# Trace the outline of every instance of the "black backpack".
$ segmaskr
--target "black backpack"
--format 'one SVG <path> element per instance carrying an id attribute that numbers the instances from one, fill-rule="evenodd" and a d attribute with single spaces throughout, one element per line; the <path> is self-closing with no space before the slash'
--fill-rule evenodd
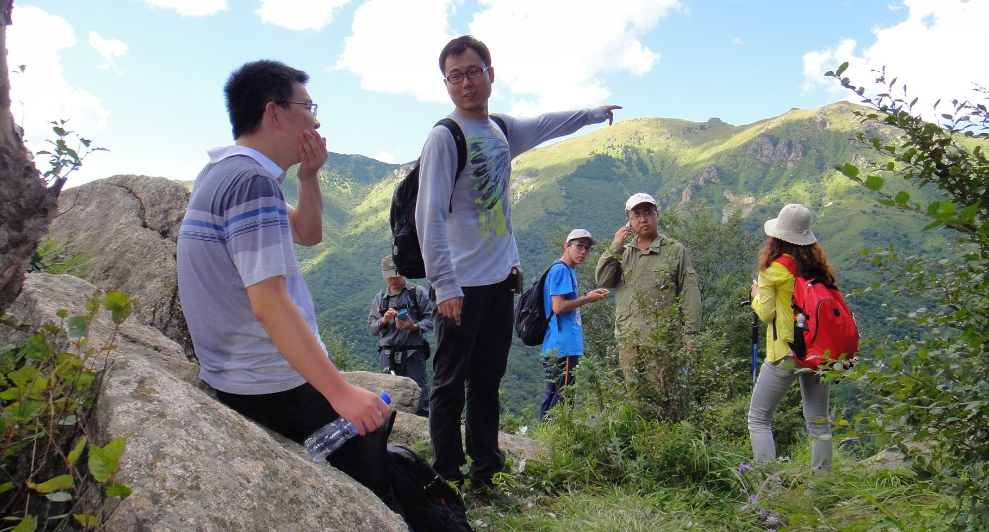
<path id="1" fill-rule="evenodd" d="M 417 160 L 412 170 L 395 188 L 390 211 L 390 225 L 393 237 L 392 244 L 392 257 L 398 273 L 404 277 L 418 279 L 426 277 L 425 267 L 416 227 L 415 216 L 419 187 L 419 161 Z M 446 127 L 453 136 L 457 147 L 458 160 L 456 173 L 454 177 L 454 187 L 466 164 L 467 152 L 466 143 L 462 130 L 456 122 L 449 118 L 444 118 L 435 125 Z M 507 136 L 507 131 L 504 118 L 498 115 L 489 116 Z M 448 211 L 452 213 L 452 194 Z"/>
<path id="2" fill-rule="evenodd" d="M 472 532 L 466 513 L 466 509 L 458 493 L 432 468 L 428 462 L 413 451 L 402 445 L 387 447 L 392 476 L 392 494 L 397 501 L 412 532 Z"/>
<path id="3" fill-rule="evenodd" d="M 543 343 L 550 320 L 554 314 L 551 307 L 549 316 L 545 316 L 544 303 L 544 287 L 547 276 L 553 266 L 563 261 L 556 260 L 531 287 L 523 292 L 515 308 L 515 328 L 517 334 L 525 346 L 537 346 Z M 558 327 L 562 331 L 562 325 L 558 323 Z"/>

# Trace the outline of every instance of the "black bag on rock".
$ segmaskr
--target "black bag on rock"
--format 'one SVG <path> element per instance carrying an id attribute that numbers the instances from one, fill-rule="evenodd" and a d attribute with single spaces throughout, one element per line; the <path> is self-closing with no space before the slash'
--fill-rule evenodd
<path id="1" fill-rule="evenodd" d="M 401 508 L 404 517 L 412 532 L 472 532 L 466 514 L 466 509 L 458 493 L 420 456 L 406 447 L 400 445 L 387 447 L 392 479 L 392 493 Z"/>

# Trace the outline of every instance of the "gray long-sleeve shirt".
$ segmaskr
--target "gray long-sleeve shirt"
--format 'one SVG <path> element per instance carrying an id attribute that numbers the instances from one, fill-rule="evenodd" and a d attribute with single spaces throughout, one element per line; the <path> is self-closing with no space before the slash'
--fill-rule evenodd
<path id="1" fill-rule="evenodd" d="M 429 298 L 424 288 L 414 284 L 407 284 L 400 293 L 388 296 L 387 289 L 377 294 L 372 302 L 370 312 L 366 321 L 367 330 L 371 334 L 379 337 L 379 346 L 400 347 L 422 345 L 423 335 L 433 330 L 433 326 L 435 311 L 435 305 Z M 408 308 L 410 320 L 419 324 L 419 331 L 403 330 L 397 328 L 393 322 L 385 324 L 381 320 L 384 313 L 389 308 L 401 309 Z M 414 291 L 421 317 L 416 314 L 416 307 L 411 298 Z M 387 305 L 383 305 L 382 294 L 386 295 Z"/>
<path id="2" fill-rule="evenodd" d="M 457 147 L 447 127 L 435 127 L 427 137 L 420 160 L 420 185 L 416 212 L 417 228 L 428 279 L 436 293 L 436 301 L 441 302 L 463 295 L 462 287 L 491 285 L 504 280 L 513 266 L 519 266 L 518 250 L 512 230 L 510 186 L 511 162 L 513 158 L 547 140 L 572 133 L 589 124 L 602 122 L 608 117 L 604 107 L 546 114 L 535 117 L 522 119 L 502 115 L 506 123 L 506 134 L 490 119 L 474 120 L 454 112 L 449 115 L 463 130 L 467 148 L 466 165 L 454 187 L 454 175 L 457 165 Z"/>

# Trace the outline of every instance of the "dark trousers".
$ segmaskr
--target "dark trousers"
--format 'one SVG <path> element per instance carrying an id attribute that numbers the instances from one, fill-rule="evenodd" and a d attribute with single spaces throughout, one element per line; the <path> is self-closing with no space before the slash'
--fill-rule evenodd
<path id="1" fill-rule="evenodd" d="M 498 393 L 501 380 L 506 370 L 514 319 L 514 297 L 507 280 L 493 285 L 463 288 L 464 296 L 460 327 L 456 325 L 455 320 L 437 315 L 438 344 L 433 359 L 434 375 L 431 395 L 429 424 L 434 458 L 433 467 L 446 479 L 461 478 L 460 466 L 466 463 L 460 428 L 461 414 L 466 406 L 465 422 L 466 452 L 472 459 L 471 477 L 484 483 L 503 468 L 505 458 L 498 446 L 500 406 Z"/>
<path id="2" fill-rule="evenodd" d="M 565 356 L 561 357 L 547 356 L 543 361 L 545 373 L 545 390 L 539 413 L 539 419 L 544 420 L 548 411 L 558 403 L 567 400 L 564 396 L 564 388 L 574 383 L 573 371 L 579 363 L 580 356 Z"/>
<path id="3" fill-rule="evenodd" d="M 252 395 L 237 395 L 216 390 L 218 399 L 232 409 L 267 428 L 301 444 L 311 433 L 339 416 L 322 394 L 309 384 L 305 384 L 289 390 L 270 394 Z M 381 497 L 390 490 L 390 474 L 387 470 L 385 450 L 387 435 L 382 429 L 362 437 L 356 435 L 328 457 L 327 461 L 373 491 Z"/>
<path id="4" fill-rule="evenodd" d="M 396 350 L 392 347 L 384 346 L 379 348 L 379 369 L 384 373 L 391 373 L 397 376 L 403 376 L 412 379 L 418 386 L 421 392 L 416 414 L 422 416 L 428 416 L 429 408 L 429 385 L 427 380 L 426 363 L 425 356 L 421 348 L 408 348 Z"/>

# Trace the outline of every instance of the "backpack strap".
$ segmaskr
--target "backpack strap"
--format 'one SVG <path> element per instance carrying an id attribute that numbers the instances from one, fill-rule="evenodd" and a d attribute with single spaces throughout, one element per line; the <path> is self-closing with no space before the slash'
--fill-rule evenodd
<path id="1" fill-rule="evenodd" d="M 794 259 L 787 255 L 781 255 L 773 261 L 778 263 L 787 269 L 796 280 L 797 276 L 796 270 L 797 265 Z M 773 341 L 777 340 L 778 336 L 777 331 L 776 319 L 774 319 L 772 324 L 773 330 Z M 795 308 L 795 303 L 791 296 L 791 306 Z"/>
<path id="2" fill-rule="evenodd" d="M 390 294 L 386 294 L 385 289 L 382 289 L 379 293 L 378 297 L 379 301 L 378 310 L 380 314 L 383 304 L 387 309 L 387 302 L 389 297 L 390 299 Z"/>
<path id="3" fill-rule="evenodd" d="M 563 264 L 563 261 L 557 259 L 546 271 L 544 274 L 544 279 L 549 276 L 547 275 L 553 267 L 558 264 Z M 555 314 L 552 307 L 552 294 L 550 297 L 550 316 L 546 319 L 551 320 Z M 559 316 L 557 316 L 557 320 L 558 332 L 562 332 L 562 324 L 560 321 Z M 544 281 L 544 292 L 545 290 L 545 279 Z"/>
<path id="4" fill-rule="evenodd" d="M 416 320 L 421 322 L 422 318 L 422 314 L 420 304 L 418 298 L 418 294 L 417 285 L 411 284 L 405 289 L 410 292 L 409 295 L 415 313 L 417 317 Z"/>
<path id="5" fill-rule="evenodd" d="M 507 139 L 507 124 L 504 115 L 498 114 L 489 114 L 489 118 L 495 123 L 506 137 Z"/>
<path id="6" fill-rule="evenodd" d="M 466 165 L 467 151 L 464 135 L 459 125 L 453 120 L 449 118 L 442 118 L 435 126 L 442 126 L 447 128 L 453 137 L 456 145 L 458 158 L 457 167 L 453 182 L 454 187 Z M 451 196 L 449 206 L 449 212 L 452 213 L 452 187 L 451 189 Z"/>
<path id="7" fill-rule="evenodd" d="M 794 259 L 787 255 L 782 255 L 773 261 L 780 264 L 786 268 L 794 277 L 797 277 L 796 268 L 797 270 L 797 265 Z"/>

